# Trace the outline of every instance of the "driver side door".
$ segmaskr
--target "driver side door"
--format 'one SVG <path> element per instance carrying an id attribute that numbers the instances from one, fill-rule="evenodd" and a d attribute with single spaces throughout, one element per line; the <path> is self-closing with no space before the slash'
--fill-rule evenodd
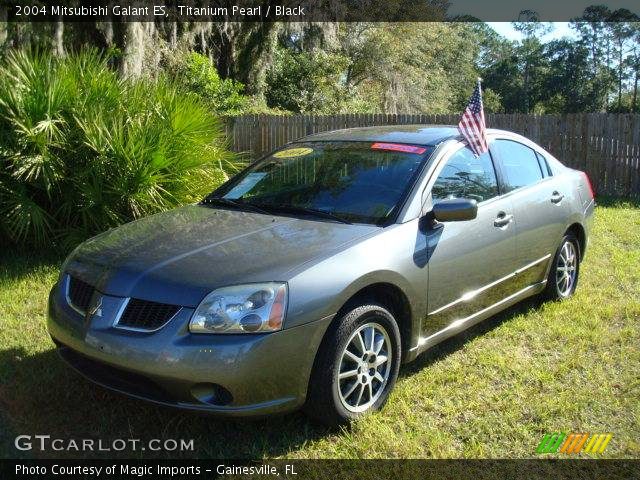
<path id="1" fill-rule="evenodd" d="M 452 198 L 471 198 L 478 202 L 477 216 L 474 220 L 443 222 L 434 221 L 427 229 L 427 240 L 429 251 L 428 274 L 428 314 L 422 327 L 422 337 L 426 338 L 454 324 L 458 327 L 479 312 L 513 293 L 514 281 L 508 276 L 516 270 L 515 231 L 515 219 L 510 198 L 502 198 L 493 160 L 489 152 L 477 157 L 466 147 L 462 147 L 440 161 L 441 166 L 431 187 L 430 197 L 431 205 L 443 199 Z"/>

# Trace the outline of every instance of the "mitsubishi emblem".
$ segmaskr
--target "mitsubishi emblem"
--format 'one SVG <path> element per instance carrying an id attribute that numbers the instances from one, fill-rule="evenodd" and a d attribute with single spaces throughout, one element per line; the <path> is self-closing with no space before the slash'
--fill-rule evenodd
<path id="1" fill-rule="evenodd" d="M 93 316 L 101 317 L 102 315 L 102 297 L 98 297 L 98 299 L 94 304 L 88 311 L 88 316 L 89 318 Z"/>

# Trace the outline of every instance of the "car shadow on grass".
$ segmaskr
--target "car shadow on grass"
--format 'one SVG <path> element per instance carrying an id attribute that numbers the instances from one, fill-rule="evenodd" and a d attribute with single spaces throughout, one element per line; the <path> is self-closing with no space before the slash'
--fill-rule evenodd
<path id="1" fill-rule="evenodd" d="M 304 443 L 329 433 L 327 428 L 312 424 L 300 413 L 257 419 L 244 419 L 222 418 L 195 412 L 185 412 L 166 407 L 157 406 L 121 395 L 91 384 L 64 364 L 53 349 L 30 355 L 22 349 L 0 350 L 0 362 L 5 380 L 0 388 L 0 406 L 5 415 L 0 417 L 0 428 L 4 434 L 0 436 L 0 457 L 110 458 L 115 457 L 152 458 L 256 458 L 280 456 L 298 448 Z M 49 435 L 53 438 L 94 440 L 94 451 L 41 451 L 37 448 L 30 452 L 22 452 L 14 448 L 14 438 L 18 435 Z M 166 439 L 183 440 L 188 443 L 193 439 L 193 450 L 142 451 L 129 448 L 122 451 L 97 451 L 99 439 L 108 447 L 114 439 L 140 439 L 142 445 L 152 439 Z"/>

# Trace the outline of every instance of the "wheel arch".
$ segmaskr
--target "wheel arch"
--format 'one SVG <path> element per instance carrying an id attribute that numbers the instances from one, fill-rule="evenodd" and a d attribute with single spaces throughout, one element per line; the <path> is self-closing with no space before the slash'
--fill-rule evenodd
<path id="1" fill-rule="evenodd" d="M 369 303 L 375 303 L 389 310 L 396 320 L 400 332 L 402 352 L 406 352 L 410 347 L 414 330 L 413 320 L 414 316 L 413 310 L 410 299 L 403 289 L 394 283 L 383 281 L 379 281 L 362 287 L 350 296 L 342 305 L 334 318 L 338 320 L 347 313 L 358 306 Z"/>
<path id="2" fill-rule="evenodd" d="M 584 257 L 586 246 L 586 232 L 583 226 L 579 222 L 575 222 L 566 229 L 565 234 L 571 233 L 577 237 L 579 245 L 579 256 L 581 262 Z"/>

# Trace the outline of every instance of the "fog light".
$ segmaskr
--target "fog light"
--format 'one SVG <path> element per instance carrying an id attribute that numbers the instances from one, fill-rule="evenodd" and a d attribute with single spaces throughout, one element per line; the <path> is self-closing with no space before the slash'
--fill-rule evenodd
<path id="1" fill-rule="evenodd" d="M 229 404 L 233 399 L 231 393 L 226 389 L 220 385 L 212 383 L 199 383 L 192 386 L 191 391 L 192 396 L 200 402 L 212 405 L 221 406 Z"/>

